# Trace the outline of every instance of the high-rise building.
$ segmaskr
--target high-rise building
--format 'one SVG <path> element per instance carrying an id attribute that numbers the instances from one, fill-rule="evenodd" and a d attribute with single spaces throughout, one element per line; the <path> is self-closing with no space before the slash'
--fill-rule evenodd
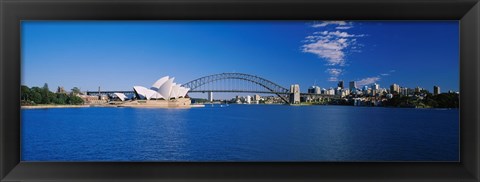
<path id="1" fill-rule="evenodd" d="M 260 95 L 256 94 L 257 95 L 254 95 L 253 99 L 254 97 L 254 101 L 260 101 L 260 97 L 261 99 Z"/>
<path id="2" fill-rule="evenodd" d="M 344 89 L 344 81 L 339 81 L 338 83 L 338 87 L 342 89 Z"/>
<path id="3" fill-rule="evenodd" d="M 399 90 L 401 90 L 401 95 L 407 96 L 408 94 L 408 88 L 404 87 L 403 87 Z"/>
<path id="4" fill-rule="evenodd" d="M 436 95 L 440 94 L 441 90 L 440 92 L 440 87 L 438 86 L 434 86 L 433 89 L 433 94 Z"/>
<path id="5" fill-rule="evenodd" d="M 379 84 L 375 83 L 372 85 L 372 90 L 378 90 L 379 88 Z"/>
<path id="6" fill-rule="evenodd" d="M 417 86 L 415 89 L 415 92 L 420 92 L 424 89 Z"/>
<path id="7" fill-rule="evenodd" d="M 308 89 L 308 93 L 317 94 L 321 94 L 321 91 L 320 87 L 316 86 L 313 86 Z"/>
<path id="8" fill-rule="evenodd" d="M 208 92 L 208 100 L 209 102 L 213 102 L 213 92 Z"/>
<path id="9" fill-rule="evenodd" d="M 363 88 L 363 91 L 365 91 L 369 89 L 369 88 L 366 84 Z"/>
<path id="10" fill-rule="evenodd" d="M 354 81 L 350 81 L 349 84 L 349 90 L 351 91 L 356 90 L 357 86 L 356 87 L 356 82 Z"/>
<path id="11" fill-rule="evenodd" d="M 398 84 L 394 84 L 390 86 L 390 93 L 393 93 L 391 94 L 396 93 L 398 93 L 396 94 L 400 93 L 400 86 Z"/>
<path id="12" fill-rule="evenodd" d="M 246 103 L 249 104 L 251 104 L 251 96 L 249 95 L 247 95 L 246 99 Z"/>

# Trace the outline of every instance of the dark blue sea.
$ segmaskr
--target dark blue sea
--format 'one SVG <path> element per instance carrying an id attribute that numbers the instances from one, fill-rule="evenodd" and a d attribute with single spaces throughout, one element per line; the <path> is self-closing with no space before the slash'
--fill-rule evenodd
<path id="1" fill-rule="evenodd" d="M 21 156 L 23 161 L 459 161 L 459 109 L 427 109 L 333 106 L 244 105 L 233 104 L 226 107 L 208 105 L 204 108 L 178 109 L 114 108 L 102 108 L 98 107 L 82 108 L 22 109 L 22 135 Z"/>

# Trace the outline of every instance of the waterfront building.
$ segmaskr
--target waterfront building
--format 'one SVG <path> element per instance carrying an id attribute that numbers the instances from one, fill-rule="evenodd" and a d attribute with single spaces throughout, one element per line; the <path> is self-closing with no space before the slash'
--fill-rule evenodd
<path id="1" fill-rule="evenodd" d="M 345 89 L 341 91 L 341 95 L 339 96 L 343 97 L 348 96 L 350 94 L 350 90 L 346 89 Z"/>
<path id="2" fill-rule="evenodd" d="M 290 103 L 293 104 L 299 104 L 300 102 L 300 89 L 298 84 L 293 84 L 292 86 L 291 84 L 290 91 Z"/>
<path id="3" fill-rule="evenodd" d="M 369 88 L 366 84 L 363 88 L 363 91 L 365 91 L 369 89 Z"/>
<path id="4" fill-rule="evenodd" d="M 341 87 L 337 87 L 335 90 L 335 95 L 341 96 L 342 92 L 343 89 Z"/>
<path id="5" fill-rule="evenodd" d="M 417 93 L 422 91 L 424 89 L 417 86 L 415 89 L 415 93 L 416 91 Z"/>
<path id="6" fill-rule="evenodd" d="M 364 95 L 372 95 L 372 89 L 370 88 L 366 88 L 368 89 L 364 90 Z"/>
<path id="7" fill-rule="evenodd" d="M 403 87 L 399 90 L 401 90 L 401 93 L 400 94 L 404 96 L 407 96 L 408 94 L 408 88 L 404 87 Z"/>
<path id="8" fill-rule="evenodd" d="M 246 99 L 246 103 L 249 104 L 251 104 L 252 97 L 249 95 L 247 95 Z"/>
<path id="9" fill-rule="evenodd" d="M 440 87 L 438 86 L 434 86 L 433 89 L 433 94 L 436 95 L 440 94 Z"/>
<path id="10" fill-rule="evenodd" d="M 372 90 L 378 90 L 380 88 L 379 85 L 380 84 L 374 83 L 372 86 Z"/>
<path id="11" fill-rule="evenodd" d="M 344 89 L 344 81 L 339 81 L 337 86 L 342 89 Z"/>
<path id="12" fill-rule="evenodd" d="M 371 96 L 377 96 L 378 90 L 377 89 L 373 89 L 372 87 Z"/>
<path id="13" fill-rule="evenodd" d="M 138 99 L 145 100 L 157 100 L 162 99 L 167 100 L 180 98 L 184 98 L 189 90 L 189 88 L 181 87 L 180 84 L 177 84 L 173 82 L 174 78 L 169 78 L 169 76 L 166 76 L 161 78 L 154 83 L 150 89 L 147 88 L 142 86 L 134 86 L 134 91 L 137 96 Z"/>
<path id="14" fill-rule="evenodd" d="M 135 95 L 133 94 L 128 94 L 128 95 L 121 93 L 114 93 L 114 96 L 118 98 L 118 99 L 122 101 L 129 100 L 133 99 Z"/>
<path id="15" fill-rule="evenodd" d="M 108 100 L 107 99 L 103 99 L 99 96 L 80 95 L 80 94 L 76 96 L 80 97 L 83 100 L 85 104 L 104 104 L 108 102 Z"/>
<path id="16" fill-rule="evenodd" d="M 356 87 L 356 82 L 354 81 L 350 81 L 349 84 L 349 90 L 352 91 L 356 90 L 357 86 Z"/>
<path id="17" fill-rule="evenodd" d="M 260 95 L 256 94 L 255 96 L 254 94 L 254 101 L 260 101 L 261 99 Z"/>
<path id="18" fill-rule="evenodd" d="M 408 88 L 408 94 L 409 96 L 414 95 L 415 91 L 416 90 L 412 88 Z"/>
<path id="19" fill-rule="evenodd" d="M 329 95 L 335 95 L 335 89 L 331 88 L 330 87 L 327 91 L 326 89 L 326 94 Z"/>
<path id="20" fill-rule="evenodd" d="M 312 87 L 308 88 L 307 93 L 315 93 L 315 90 L 316 86 L 310 86 Z"/>
<path id="21" fill-rule="evenodd" d="M 400 92 L 400 86 L 398 84 L 394 84 L 390 86 L 390 93 L 394 94 L 395 93 L 399 94 Z"/>
<path id="22" fill-rule="evenodd" d="M 208 100 L 209 102 L 213 102 L 213 92 L 208 92 Z"/>
<path id="23" fill-rule="evenodd" d="M 321 94 L 321 88 L 317 86 L 313 86 L 309 88 L 307 92 L 309 93 L 316 94 Z"/>

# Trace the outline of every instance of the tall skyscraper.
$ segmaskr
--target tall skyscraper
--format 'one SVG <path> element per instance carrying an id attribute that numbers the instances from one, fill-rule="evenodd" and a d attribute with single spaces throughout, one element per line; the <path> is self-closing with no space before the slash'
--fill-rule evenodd
<path id="1" fill-rule="evenodd" d="M 433 94 L 436 95 L 440 94 L 441 90 L 440 92 L 440 87 L 438 86 L 434 86 L 433 89 Z"/>
<path id="2" fill-rule="evenodd" d="M 317 86 L 313 86 L 308 89 L 308 93 L 316 94 L 320 94 L 321 92 L 321 88 Z"/>
<path id="3" fill-rule="evenodd" d="M 357 86 L 356 87 L 356 82 L 354 81 L 350 81 L 349 84 L 349 90 L 351 91 L 356 90 Z"/>
<path id="4" fill-rule="evenodd" d="M 415 89 L 415 92 L 420 92 L 424 89 L 417 86 Z"/>
<path id="5" fill-rule="evenodd" d="M 339 88 L 344 89 L 344 81 L 339 81 L 338 83 L 338 87 L 341 87 Z"/>
<path id="6" fill-rule="evenodd" d="M 208 92 L 208 100 L 209 102 L 213 102 L 213 92 Z"/>
<path id="7" fill-rule="evenodd" d="M 396 93 L 400 93 L 400 86 L 396 84 L 394 84 L 390 86 L 390 93 L 393 93 L 391 94 Z"/>
<path id="8" fill-rule="evenodd" d="M 379 90 L 379 84 L 375 83 L 372 85 L 372 90 Z"/>

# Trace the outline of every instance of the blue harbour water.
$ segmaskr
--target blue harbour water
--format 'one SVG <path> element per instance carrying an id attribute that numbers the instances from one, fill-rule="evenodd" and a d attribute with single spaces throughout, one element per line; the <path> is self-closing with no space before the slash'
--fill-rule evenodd
<path id="1" fill-rule="evenodd" d="M 91 107 L 87 108 L 27 109 L 22 109 L 22 161 L 28 161 L 459 161 L 459 109 L 423 109 L 339 106 L 298 106 L 276 105 L 237 105 L 233 104 L 226 107 L 208 105 L 204 108 L 178 109 L 114 108 Z"/>

